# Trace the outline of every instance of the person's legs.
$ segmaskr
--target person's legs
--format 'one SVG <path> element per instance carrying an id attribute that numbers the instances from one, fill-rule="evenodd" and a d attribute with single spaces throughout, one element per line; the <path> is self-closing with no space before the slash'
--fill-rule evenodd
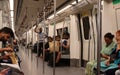
<path id="1" fill-rule="evenodd" d="M 59 52 L 58 51 L 56 59 L 56 63 L 58 63 L 61 57 L 61 53 Z"/>
<path id="2" fill-rule="evenodd" d="M 40 42 L 37 49 L 39 49 L 37 53 L 37 55 L 39 58 L 42 52 L 43 54 L 43 42 Z"/>
<path id="3" fill-rule="evenodd" d="M 49 59 L 49 53 L 51 52 L 47 51 L 45 53 L 45 61 L 47 61 L 48 63 Z"/>
<path id="4" fill-rule="evenodd" d="M 39 54 L 38 54 L 40 57 L 41 53 L 43 57 L 43 42 L 40 42 L 39 45 Z"/>
<path id="5" fill-rule="evenodd" d="M 53 62 L 54 56 L 54 52 L 53 52 L 49 54 L 49 58 L 48 62 L 49 66 L 53 66 L 53 64 L 54 60 Z M 55 52 L 55 65 L 57 65 L 60 59 L 60 56 L 60 55 L 62 55 L 57 52 Z"/>
<path id="6" fill-rule="evenodd" d="M 118 70 L 118 68 L 113 68 L 115 69 L 110 69 L 105 72 L 106 75 L 115 75 L 116 70 Z"/>

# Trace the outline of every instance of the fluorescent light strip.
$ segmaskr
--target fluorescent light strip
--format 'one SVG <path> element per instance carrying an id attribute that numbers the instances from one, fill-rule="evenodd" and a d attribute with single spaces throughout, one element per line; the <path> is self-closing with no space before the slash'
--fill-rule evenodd
<path id="1" fill-rule="evenodd" d="M 14 17 L 14 11 L 10 11 L 11 17 Z"/>
<path id="2" fill-rule="evenodd" d="M 76 2 L 75 0 L 72 4 L 72 5 L 76 4 Z"/>
<path id="3" fill-rule="evenodd" d="M 10 4 L 10 10 L 14 10 L 14 0 L 9 0 Z"/>
<path id="4" fill-rule="evenodd" d="M 101 1 L 101 5 L 104 5 L 104 1 Z"/>
<path id="5" fill-rule="evenodd" d="M 78 0 L 79 3 L 81 0 Z"/>
<path id="6" fill-rule="evenodd" d="M 64 11 L 72 6 L 73 5 L 69 5 L 57 12 L 57 14 L 63 13 L 62 12 Z"/>
<path id="7" fill-rule="evenodd" d="M 67 6 L 57 12 L 56 14 L 59 14 L 63 12 L 67 9 L 71 7 L 73 5 L 67 5 Z M 55 16 L 53 15 L 52 15 L 47 18 L 50 19 L 51 19 Z M 76 4 L 76 1 L 75 1 L 71 4 Z M 82 0 L 78 0 L 78 2 L 80 1 Z"/>
<path id="8" fill-rule="evenodd" d="M 11 21 L 11 25 L 14 32 L 14 0 L 9 0 L 10 4 L 10 9 Z"/>
<path id="9" fill-rule="evenodd" d="M 10 22 L 12 23 L 12 29 L 14 33 L 14 22 Z"/>
<path id="10" fill-rule="evenodd" d="M 11 18 L 11 21 L 14 22 L 14 18 Z"/>
<path id="11" fill-rule="evenodd" d="M 10 22 L 12 23 L 13 26 L 14 24 L 14 22 Z"/>
<path id="12" fill-rule="evenodd" d="M 53 15 L 52 15 L 47 18 L 50 19 L 51 19 L 55 16 Z"/>

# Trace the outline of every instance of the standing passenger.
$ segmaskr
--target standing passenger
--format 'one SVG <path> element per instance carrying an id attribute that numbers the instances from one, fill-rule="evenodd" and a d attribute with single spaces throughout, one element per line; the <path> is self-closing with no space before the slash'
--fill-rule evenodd
<path id="1" fill-rule="evenodd" d="M 43 55 L 43 43 L 45 36 L 45 35 L 42 31 L 42 27 L 41 29 L 40 27 L 38 31 L 37 28 L 39 26 L 36 26 L 34 30 L 37 34 L 38 32 L 39 41 L 39 45 L 38 56 L 37 54 L 38 58 L 42 53 Z"/>

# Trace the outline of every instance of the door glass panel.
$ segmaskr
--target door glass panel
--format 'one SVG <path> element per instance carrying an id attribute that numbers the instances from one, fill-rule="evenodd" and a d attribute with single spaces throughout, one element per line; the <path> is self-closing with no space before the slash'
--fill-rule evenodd
<path id="1" fill-rule="evenodd" d="M 85 17 L 82 19 L 83 23 L 84 36 L 84 37 L 87 41 L 89 38 L 90 25 L 89 21 L 89 17 L 87 17 L 89 16 Z"/>

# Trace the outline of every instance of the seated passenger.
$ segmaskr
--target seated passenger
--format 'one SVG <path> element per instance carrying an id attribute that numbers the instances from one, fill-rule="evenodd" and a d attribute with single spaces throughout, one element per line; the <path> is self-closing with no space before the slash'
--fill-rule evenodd
<path id="1" fill-rule="evenodd" d="M 49 59 L 49 52 L 50 54 L 49 46 L 49 42 L 52 42 L 53 40 L 53 38 L 49 36 L 47 39 L 48 41 L 45 45 L 45 61 L 48 61 Z"/>
<path id="2" fill-rule="evenodd" d="M 50 42 L 49 43 L 49 47 L 50 53 L 54 52 L 54 41 Z M 59 52 L 59 46 L 60 44 L 58 43 L 60 42 L 55 40 L 55 52 Z"/>
<path id="3" fill-rule="evenodd" d="M 113 41 L 114 35 L 111 34 L 111 33 L 107 33 L 104 35 L 104 39 L 106 44 L 102 47 L 101 54 L 101 61 L 107 60 L 109 57 L 112 51 L 112 49 L 115 45 L 115 42 Z M 87 63 L 86 66 L 85 73 L 88 75 L 95 75 L 93 71 L 94 66 L 96 62 L 97 61 L 91 61 Z"/>
<path id="4" fill-rule="evenodd" d="M 59 50 L 56 58 L 56 63 L 58 63 L 59 62 L 61 57 L 60 46 L 60 36 L 59 35 L 55 37 L 55 40 L 58 41 L 59 46 Z"/>
<path id="5" fill-rule="evenodd" d="M 53 66 L 53 55 L 55 49 L 55 63 L 58 63 L 60 58 L 60 52 L 59 54 L 60 50 L 59 52 L 60 44 L 60 43 L 57 38 L 56 36 L 55 38 L 55 42 L 53 41 L 49 42 L 49 48 L 50 52 L 49 57 L 49 61 L 48 62 L 50 66 Z M 54 50 L 54 46 L 55 44 L 55 48 Z"/>
<path id="6" fill-rule="evenodd" d="M 111 57 L 105 62 L 103 63 L 105 63 L 107 67 L 106 66 L 107 70 L 105 71 L 106 75 L 115 75 L 115 72 L 118 68 L 119 70 L 120 60 L 120 31 L 119 29 L 116 33 L 116 38 L 117 44 L 115 46 L 111 55 L 113 57 Z M 111 61 L 112 59 L 112 63 Z"/>
<path id="7" fill-rule="evenodd" d="M 70 53 L 69 49 L 70 45 L 69 38 L 70 36 L 68 32 L 67 32 L 63 34 L 62 45 L 62 54 L 69 54 Z"/>
<path id="8" fill-rule="evenodd" d="M 2 55 L 0 58 L 1 61 L 0 62 L 3 63 L 8 63 L 17 64 L 18 62 L 16 57 L 14 51 L 4 51 L 1 53 Z M 6 48 L 10 48 L 8 47 L 12 48 L 12 44 L 11 46 L 10 44 L 6 46 Z"/>
<path id="9" fill-rule="evenodd" d="M 15 39 L 14 38 L 14 34 L 12 30 L 13 29 L 7 28 L 9 27 L 5 27 L 1 29 L 0 30 L 0 41 L 4 42 L 4 43 L 10 39 L 11 38 Z M 13 49 L 9 47 L 5 48 L 0 48 L 0 52 L 7 51 L 13 51 Z M 5 58 L 3 59 L 8 59 L 8 58 L 7 54 L 6 56 L 0 57 L 1 59 Z"/>
<path id="10" fill-rule="evenodd" d="M 7 28 L 9 27 L 5 27 L 1 29 L 0 30 L 0 41 L 5 42 L 9 40 L 11 38 L 15 39 L 14 38 L 14 34 L 12 30 L 13 29 Z M 5 51 L 14 50 L 11 48 L 0 48 L 0 52 Z"/>

